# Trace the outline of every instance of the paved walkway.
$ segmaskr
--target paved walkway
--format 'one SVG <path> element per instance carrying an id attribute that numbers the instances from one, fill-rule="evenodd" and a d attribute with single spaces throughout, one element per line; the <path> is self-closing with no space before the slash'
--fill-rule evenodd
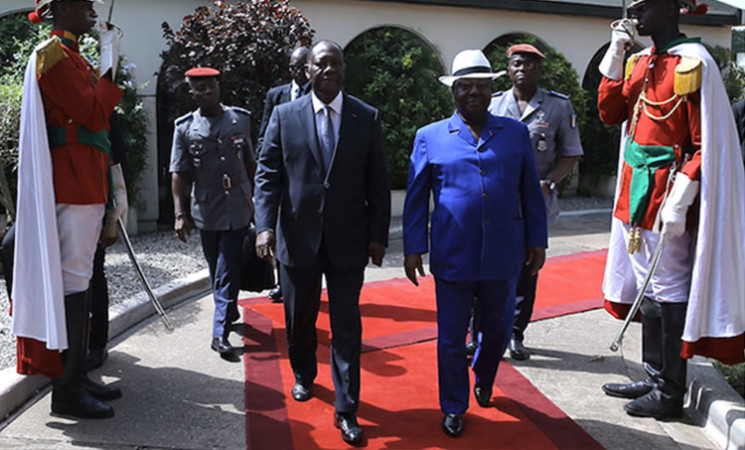
<path id="1" fill-rule="evenodd" d="M 212 306 L 211 296 L 200 295 L 169 309 L 168 314 L 177 331 L 168 333 L 155 317 L 141 321 L 137 313 L 122 313 L 118 319 L 122 328 L 128 322 L 138 322 L 112 341 L 109 360 L 91 377 L 119 386 L 124 392 L 124 398 L 110 402 L 116 412 L 114 419 L 74 421 L 51 416 L 49 388 L 45 388 L 0 426 L 0 448 L 58 449 L 73 448 L 169 448 L 192 449 L 217 448 L 244 448 L 246 441 L 243 363 L 231 363 L 220 359 L 209 347 Z M 640 375 L 640 329 L 632 324 L 620 353 L 611 353 L 608 347 L 620 324 L 600 310 L 535 322 L 527 330 L 526 345 L 534 352 L 531 360 L 511 363 L 552 401 L 607 448 L 745 448 L 745 404 L 704 359 L 695 359 L 690 365 L 691 399 L 682 422 L 661 422 L 627 416 L 622 409 L 624 400 L 604 396 L 599 386 L 608 381 L 625 382 Z M 574 214 L 563 217 L 551 230 L 549 257 L 605 248 L 607 244 L 608 213 Z M 369 268 L 366 281 L 403 277 L 400 232 L 395 223 L 392 232 L 393 238 L 385 268 Z M 204 293 L 203 274 L 179 287 L 181 297 L 193 292 Z M 230 338 L 237 344 L 238 335 Z"/>

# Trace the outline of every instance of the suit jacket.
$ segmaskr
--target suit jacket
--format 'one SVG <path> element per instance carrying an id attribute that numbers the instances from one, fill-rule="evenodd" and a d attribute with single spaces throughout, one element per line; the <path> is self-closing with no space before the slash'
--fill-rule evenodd
<path id="1" fill-rule="evenodd" d="M 381 125 L 378 111 L 354 97 L 344 94 L 337 148 L 328 174 L 324 169 L 322 153 L 317 137 L 311 95 L 277 106 L 272 113 L 266 132 L 263 148 L 258 161 L 255 196 L 257 233 L 277 227 L 277 257 L 282 264 L 297 268 L 308 268 L 316 261 L 323 241 L 329 261 L 334 268 L 346 270 L 364 267 L 368 259 L 368 246 L 371 241 L 387 246 L 390 217 L 390 187 Z"/>
<path id="2" fill-rule="evenodd" d="M 259 129 L 256 152 L 260 153 L 264 138 L 265 133 L 273 110 L 276 106 L 291 101 L 291 90 L 292 82 L 272 88 L 269 90 L 266 97 L 262 119 Z M 308 93 L 310 88 L 309 82 L 304 91 L 302 88 L 299 96 L 302 96 Z"/>
<path id="3" fill-rule="evenodd" d="M 514 119 L 489 115 L 477 142 L 456 112 L 451 118 L 425 126 L 417 132 L 412 153 L 403 218 L 404 250 L 406 255 L 428 252 L 428 216 L 430 191 L 434 197 L 434 208 L 431 218 L 431 241 L 430 268 L 434 275 L 452 281 L 504 280 L 518 276 L 528 247 L 547 247 L 547 225 L 545 208 L 535 161 L 527 127 Z"/>

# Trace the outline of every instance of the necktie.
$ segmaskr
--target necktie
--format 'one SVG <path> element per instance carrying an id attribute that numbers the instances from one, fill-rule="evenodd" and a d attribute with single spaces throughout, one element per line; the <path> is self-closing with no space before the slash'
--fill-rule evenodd
<path id="1" fill-rule="evenodd" d="M 298 98 L 300 94 L 301 88 L 300 86 L 295 86 L 292 93 L 292 96 L 291 100 L 294 100 Z"/>
<path id="2" fill-rule="evenodd" d="M 325 168 L 328 173 L 335 148 L 335 141 L 334 130 L 332 121 L 331 110 L 329 106 L 325 105 L 323 108 L 323 113 L 321 116 L 321 134 L 320 138 L 323 154 Z"/>

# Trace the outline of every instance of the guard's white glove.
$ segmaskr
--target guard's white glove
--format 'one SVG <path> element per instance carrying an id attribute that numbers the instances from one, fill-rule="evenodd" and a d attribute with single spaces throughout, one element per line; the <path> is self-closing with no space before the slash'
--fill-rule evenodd
<path id="1" fill-rule="evenodd" d="M 120 41 L 122 34 L 121 29 L 115 25 L 102 22 L 99 22 L 100 61 L 100 72 L 102 76 L 110 69 L 112 81 L 114 81 L 116 73 L 120 50 Z"/>
<path id="2" fill-rule="evenodd" d="M 682 173 L 677 173 L 672 188 L 662 208 L 660 215 L 663 224 L 662 231 L 662 235 L 666 237 L 676 237 L 681 235 L 685 232 L 686 215 L 690 206 L 694 201 L 699 192 L 700 182 L 691 180 L 689 177 Z"/>
<path id="3" fill-rule="evenodd" d="M 613 26 L 611 36 L 611 42 L 604 56 L 599 65 L 599 72 L 606 77 L 615 81 L 619 81 L 623 76 L 623 66 L 625 51 L 632 46 L 636 20 L 631 19 L 625 19 L 619 21 Z"/>
<path id="4" fill-rule="evenodd" d="M 114 217 L 122 219 L 126 224 L 126 220 L 128 211 L 128 201 L 126 187 L 124 180 L 122 169 L 120 164 L 117 164 L 111 167 L 112 184 L 114 200 Z"/>

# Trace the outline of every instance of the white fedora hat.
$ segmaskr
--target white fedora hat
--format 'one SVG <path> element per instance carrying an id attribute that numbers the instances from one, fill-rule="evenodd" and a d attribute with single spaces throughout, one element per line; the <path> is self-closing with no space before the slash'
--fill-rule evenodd
<path id="1" fill-rule="evenodd" d="M 505 74 L 505 70 L 493 74 L 491 66 L 488 60 L 481 50 L 463 50 L 454 57 L 452 65 L 452 76 L 439 76 L 439 81 L 448 86 L 452 86 L 455 81 L 462 78 L 470 78 L 495 79 Z"/>

